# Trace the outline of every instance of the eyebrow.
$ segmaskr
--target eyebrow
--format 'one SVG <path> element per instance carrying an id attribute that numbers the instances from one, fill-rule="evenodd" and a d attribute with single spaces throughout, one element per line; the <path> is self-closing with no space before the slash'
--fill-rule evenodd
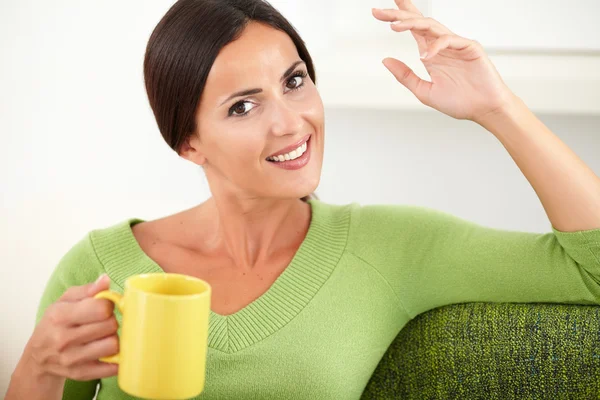
<path id="1" fill-rule="evenodd" d="M 235 93 L 230 96 L 219 105 L 219 107 L 226 103 L 234 98 L 239 97 L 251 95 L 263 92 L 263 90 L 259 88 L 252 89 L 248 89 L 241 91 Z M 306 63 L 301 60 L 294 63 L 285 71 L 280 79 L 280 82 L 283 82 L 288 76 L 292 74 L 295 68 L 300 64 Z"/>

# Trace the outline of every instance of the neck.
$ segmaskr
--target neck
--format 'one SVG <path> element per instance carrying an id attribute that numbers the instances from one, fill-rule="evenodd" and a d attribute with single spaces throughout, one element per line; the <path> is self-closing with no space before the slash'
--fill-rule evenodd
<path id="1" fill-rule="evenodd" d="M 199 212 L 203 213 L 204 221 L 210 221 L 211 231 L 203 245 L 213 254 L 229 258 L 236 267 L 243 269 L 251 269 L 258 265 L 263 265 L 267 263 L 280 252 L 298 248 L 305 237 L 310 223 L 311 214 L 310 205 L 298 199 L 221 199 L 213 197 L 199 207 Z"/>

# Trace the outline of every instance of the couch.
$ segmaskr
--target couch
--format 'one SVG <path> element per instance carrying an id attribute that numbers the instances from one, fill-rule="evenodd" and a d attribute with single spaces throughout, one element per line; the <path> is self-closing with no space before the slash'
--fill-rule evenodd
<path id="1" fill-rule="evenodd" d="M 529 304 L 511 303 L 466 303 L 449 305 L 431 310 L 417 316 L 402 329 L 383 357 L 364 391 L 362 399 L 503 399 L 600 399 L 600 306 L 534 303 Z"/>

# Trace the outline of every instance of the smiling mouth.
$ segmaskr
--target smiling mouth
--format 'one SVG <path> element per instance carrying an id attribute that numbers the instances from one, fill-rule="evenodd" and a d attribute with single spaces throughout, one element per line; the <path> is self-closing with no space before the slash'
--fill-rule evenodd
<path id="1" fill-rule="evenodd" d="M 291 161 L 300 158 L 307 151 L 308 147 L 308 142 L 312 135 L 310 135 L 304 139 L 302 143 L 290 149 L 284 153 L 280 153 L 277 155 L 268 157 L 266 160 L 272 162 L 280 162 Z"/>
<path id="2" fill-rule="evenodd" d="M 290 171 L 303 169 L 302 168 L 309 164 L 313 145 L 312 140 L 312 136 L 309 136 L 309 138 L 295 149 L 293 149 L 287 153 L 278 155 L 276 160 L 274 155 L 267 159 L 270 165 L 277 168 Z"/>

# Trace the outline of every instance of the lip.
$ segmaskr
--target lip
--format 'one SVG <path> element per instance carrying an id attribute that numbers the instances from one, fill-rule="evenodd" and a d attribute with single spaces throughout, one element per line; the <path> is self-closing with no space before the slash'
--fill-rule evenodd
<path id="1" fill-rule="evenodd" d="M 299 141 L 291 145 L 286 147 L 279 151 L 267 157 L 273 157 L 291 152 L 291 151 L 296 149 L 308 141 L 312 134 L 309 134 Z"/>
<path id="2" fill-rule="evenodd" d="M 280 162 L 268 161 L 269 165 L 274 166 L 272 167 L 278 168 L 289 171 L 294 170 L 299 170 L 305 167 L 309 162 L 311 157 L 312 143 L 314 141 L 310 140 L 311 136 L 310 137 L 306 144 L 307 149 L 301 156 L 293 160 L 289 160 Z"/>

